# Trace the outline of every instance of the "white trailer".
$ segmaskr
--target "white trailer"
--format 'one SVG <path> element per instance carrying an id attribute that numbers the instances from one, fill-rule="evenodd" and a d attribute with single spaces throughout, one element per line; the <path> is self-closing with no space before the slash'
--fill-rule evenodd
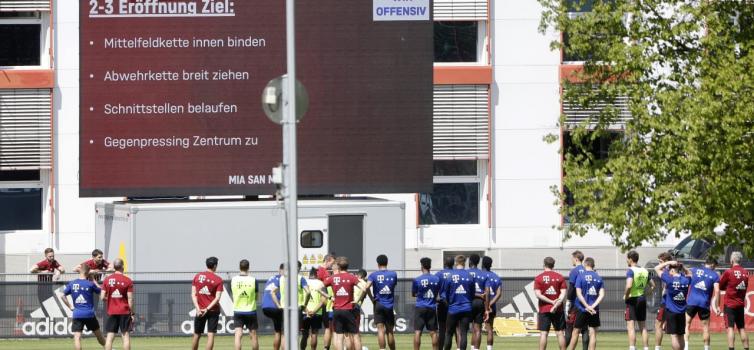
<path id="1" fill-rule="evenodd" d="M 282 204 L 275 201 L 171 201 L 165 202 L 130 202 L 96 203 L 95 244 L 103 250 L 106 259 L 125 258 L 128 271 L 143 272 L 196 272 L 205 268 L 204 261 L 209 256 L 219 257 L 219 271 L 236 271 L 240 259 L 248 259 L 254 271 L 276 271 L 279 264 L 286 261 L 285 214 Z M 374 258 L 380 254 L 387 254 L 392 269 L 404 269 L 405 229 L 405 203 L 371 198 L 349 198 L 325 200 L 300 200 L 298 212 L 299 259 L 306 269 L 317 266 L 328 251 L 349 257 L 351 268 L 375 268 Z"/>

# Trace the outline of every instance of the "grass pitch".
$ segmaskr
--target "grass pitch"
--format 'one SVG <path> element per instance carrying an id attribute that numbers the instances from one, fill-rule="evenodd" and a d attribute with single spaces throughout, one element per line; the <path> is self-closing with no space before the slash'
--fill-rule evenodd
<path id="1" fill-rule="evenodd" d="M 50 339 L 0 340 L 0 349 L 27 350 L 42 350 L 73 349 L 72 337 L 69 339 Z M 132 338 L 132 349 L 163 350 L 185 349 L 190 348 L 191 337 L 152 338 L 148 337 Z M 516 350 L 538 350 L 538 337 L 521 337 L 505 338 L 495 337 L 495 349 Z M 628 348 L 626 334 L 622 332 L 606 333 L 598 334 L 597 350 L 624 350 Z M 413 339 L 412 335 L 396 335 L 396 347 L 401 350 L 412 349 Z M 221 350 L 233 349 L 233 336 L 220 336 L 216 338 L 215 349 Z M 712 334 L 712 349 L 723 349 L 727 348 L 724 334 Z M 364 335 L 362 338 L 365 346 L 372 350 L 378 350 L 376 335 Z M 88 336 L 83 343 L 83 349 L 102 349 L 94 338 Z M 700 334 L 692 334 L 690 349 L 695 350 L 703 348 Z M 260 349 L 272 349 L 272 337 L 263 335 L 260 339 Z M 429 336 L 425 335 L 422 340 L 422 349 L 431 349 Z M 551 337 L 547 349 L 557 349 L 556 338 Z M 670 349 L 670 338 L 665 336 L 663 349 Z M 248 337 L 245 337 L 243 345 L 243 349 L 251 349 Z M 650 349 L 654 349 L 654 335 L 650 333 Z M 114 345 L 114 349 L 121 349 L 122 344 L 118 338 Z M 205 336 L 200 344 L 200 349 L 204 349 Z M 322 349 L 321 337 L 317 349 Z M 737 348 L 741 348 L 739 340 L 737 338 Z M 484 341 L 481 349 L 487 349 Z"/>

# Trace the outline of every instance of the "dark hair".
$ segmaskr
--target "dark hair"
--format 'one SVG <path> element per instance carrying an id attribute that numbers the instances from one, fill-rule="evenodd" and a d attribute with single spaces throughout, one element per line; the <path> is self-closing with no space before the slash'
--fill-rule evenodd
<path id="1" fill-rule="evenodd" d="M 638 263 L 639 259 L 639 253 L 634 250 L 632 250 L 627 253 L 627 258 L 633 262 L 636 263 Z"/>
<path id="2" fill-rule="evenodd" d="M 589 257 L 585 259 L 583 263 L 585 266 L 593 268 L 595 267 L 595 262 L 593 258 L 591 257 Z"/>
<path id="3" fill-rule="evenodd" d="M 669 261 L 673 259 L 673 255 L 668 252 L 663 252 L 659 254 L 657 258 L 662 262 Z"/>
<path id="4" fill-rule="evenodd" d="M 452 269 L 454 264 L 454 257 L 450 256 L 446 256 L 444 260 L 444 267 L 447 269 Z"/>
<path id="5" fill-rule="evenodd" d="M 386 255 L 382 254 L 378 256 L 377 255 L 376 261 L 379 267 L 380 266 L 387 266 L 388 264 L 388 258 Z"/>
<path id="6" fill-rule="evenodd" d="M 469 257 L 468 262 L 469 260 L 469 266 L 473 266 L 475 267 L 479 265 L 480 257 L 478 254 L 471 254 Z"/>
<path id="7" fill-rule="evenodd" d="M 429 270 L 431 269 L 431 259 L 427 257 L 424 257 L 420 259 L 420 262 L 422 269 Z"/>
<path id="8" fill-rule="evenodd" d="M 572 256 L 572 257 L 576 258 L 579 262 L 583 262 L 584 260 L 584 255 L 581 251 L 577 250 L 571 254 Z"/>
<path id="9" fill-rule="evenodd" d="M 547 256 L 549 257 L 544 258 L 543 263 L 545 268 L 553 269 L 555 265 L 555 261 L 554 258 Z"/>
<path id="10" fill-rule="evenodd" d="M 54 252 L 54 249 L 52 248 L 47 248 L 44 250 L 44 254 L 46 255 L 51 252 Z"/>
<path id="11" fill-rule="evenodd" d="M 279 268 L 279 270 L 281 270 L 285 269 L 285 263 L 280 263 Z"/>
<path id="12" fill-rule="evenodd" d="M 455 264 L 458 265 L 465 266 L 466 262 L 466 257 L 463 255 L 457 255 L 455 258 Z"/>
<path id="13" fill-rule="evenodd" d="M 706 258 L 706 264 L 714 266 L 717 266 L 718 264 L 718 263 L 717 259 L 713 256 L 712 257 L 711 255 Z"/>
<path id="14" fill-rule="evenodd" d="M 349 266 L 349 263 L 348 258 L 344 257 L 339 257 L 336 259 L 336 263 L 338 266 L 340 271 L 342 272 L 346 272 Z"/>
<path id="15" fill-rule="evenodd" d="M 361 278 L 363 279 L 366 278 L 367 274 L 366 270 L 362 269 L 359 269 L 356 275 Z"/>
<path id="16" fill-rule="evenodd" d="M 242 271 L 248 271 L 250 266 L 250 264 L 248 260 L 246 259 L 242 259 L 239 263 L 239 269 Z"/>
<path id="17" fill-rule="evenodd" d="M 89 265 L 84 263 L 83 262 L 80 266 L 80 273 L 86 276 L 88 275 L 91 269 Z"/>
<path id="18" fill-rule="evenodd" d="M 92 257 L 95 257 L 99 255 L 103 255 L 103 252 L 99 249 L 94 249 L 91 254 L 92 254 Z"/>
<path id="19" fill-rule="evenodd" d="M 337 257 L 335 252 L 331 252 L 328 254 L 324 256 L 323 261 L 326 261 L 332 258 L 333 259 L 335 259 Z"/>
<path id="20" fill-rule="evenodd" d="M 297 267 L 299 271 L 300 271 L 302 267 L 302 263 L 301 261 L 297 261 Z"/>
<path id="21" fill-rule="evenodd" d="M 206 259 L 206 267 L 210 269 L 213 269 L 217 267 L 218 263 L 218 258 L 213 256 Z"/>
<path id="22" fill-rule="evenodd" d="M 492 258 L 488 256 L 484 256 L 483 258 L 482 256 L 482 265 L 483 269 L 489 271 L 491 270 L 492 262 L 493 262 Z"/>
<path id="23" fill-rule="evenodd" d="M 312 267 L 309 272 L 309 277 L 313 279 L 316 278 L 317 274 L 317 268 L 313 267 Z"/>

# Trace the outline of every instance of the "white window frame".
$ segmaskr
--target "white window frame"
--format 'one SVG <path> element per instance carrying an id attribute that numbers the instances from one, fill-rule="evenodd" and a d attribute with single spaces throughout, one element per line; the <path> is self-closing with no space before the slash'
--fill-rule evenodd
<path id="1" fill-rule="evenodd" d="M 39 15 L 32 18 L 0 18 L 0 24 L 36 24 L 40 25 L 40 65 L 36 66 L 0 66 L 0 70 L 10 70 L 14 69 L 19 70 L 49 69 L 51 67 L 49 54 L 51 45 L 50 34 L 50 13 L 45 11 L 35 11 Z"/>
<path id="2" fill-rule="evenodd" d="M 478 66 L 485 66 L 489 65 L 489 57 L 487 47 L 488 38 L 487 37 L 487 21 L 481 20 L 477 22 L 477 62 L 433 62 L 434 66 L 439 67 L 446 67 L 469 66 L 473 67 Z M 453 22 L 451 21 L 438 21 L 441 22 Z M 461 21 L 464 22 L 474 22 L 472 21 Z"/>
<path id="3" fill-rule="evenodd" d="M 478 224 L 422 224 L 417 221 L 417 226 L 421 228 L 477 228 L 488 227 L 489 219 L 489 204 L 487 199 L 489 198 L 489 185 L 487 180 L 488 174 L 487 168 L 488 162 L 485 158 L 475 160 L 477 167 L 476 175 L 444 176 L 433 176 L 433 184 L 473 183 L 477 183 L 479 186 L 478 195 Z"/>
<path id="4" fill-rule="evenodd" d="M 32 230 L 0 230 L 0 234 L 5 234 L 18 232 L 29 233 L 45 233 L 49 231 L 49 222 L 45 219 L 49 217 L 49 185 L 48 181 L 49 177 L 49 170 L 41 169 L 43 170 L 39 170 L 40 174 L 39 180 L 27 181 L 0 181 L 0 189 L 15 188 L 29 188 L 40 189 L 42 190 L 40 207 L 41 209 L 40 213 L 41 217 L 41 228 Z"/>

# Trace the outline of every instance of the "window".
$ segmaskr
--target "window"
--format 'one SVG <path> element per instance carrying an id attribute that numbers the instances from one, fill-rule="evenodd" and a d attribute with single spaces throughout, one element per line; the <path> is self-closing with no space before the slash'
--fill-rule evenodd
<path id="1" fill-rule="evenodd" d="M 323 231 L 303 231 L 301 234 L 301 247 L 306 248 L 321 248 L 323 245 Z"/>
<path id="2" fill-rule="evenodd" d="M 42 222 L 44 203 L 44 193 L 40 179 L 40 171 L 0 171 L 0 231 L 33 230 L 40 230 L 44 227 Z"/>
<path id="3" fill-rule="evenodd" d="M 434 24 L 434 48 L 435 62 L 478 62 L 480 55 L 479 34 L 480 26 L 478 21 L 436 21 Z"/>
<path id="4" fill-rule="evenodd" d="M 46 38 L 48 24 L 44 19 L 50 18 L 45 12 L 44 16 L 41 12 L 0 12 L 0 67 L 19 67 L 40 66 L 45 64 L 48 59 L 44 58 L 42 54 L 47 47 Z"/>
<path id="5" fill-rule="evenodd" d="M 434 178 L 433 193 L 420 193 L 419 214 L 419 225 L 467 225 L 480 223 L 480 207 L 481 189 L 479 172 L 478 168 L 479 162 L 475 160 L 436 160 L 434 164 Z"/>

